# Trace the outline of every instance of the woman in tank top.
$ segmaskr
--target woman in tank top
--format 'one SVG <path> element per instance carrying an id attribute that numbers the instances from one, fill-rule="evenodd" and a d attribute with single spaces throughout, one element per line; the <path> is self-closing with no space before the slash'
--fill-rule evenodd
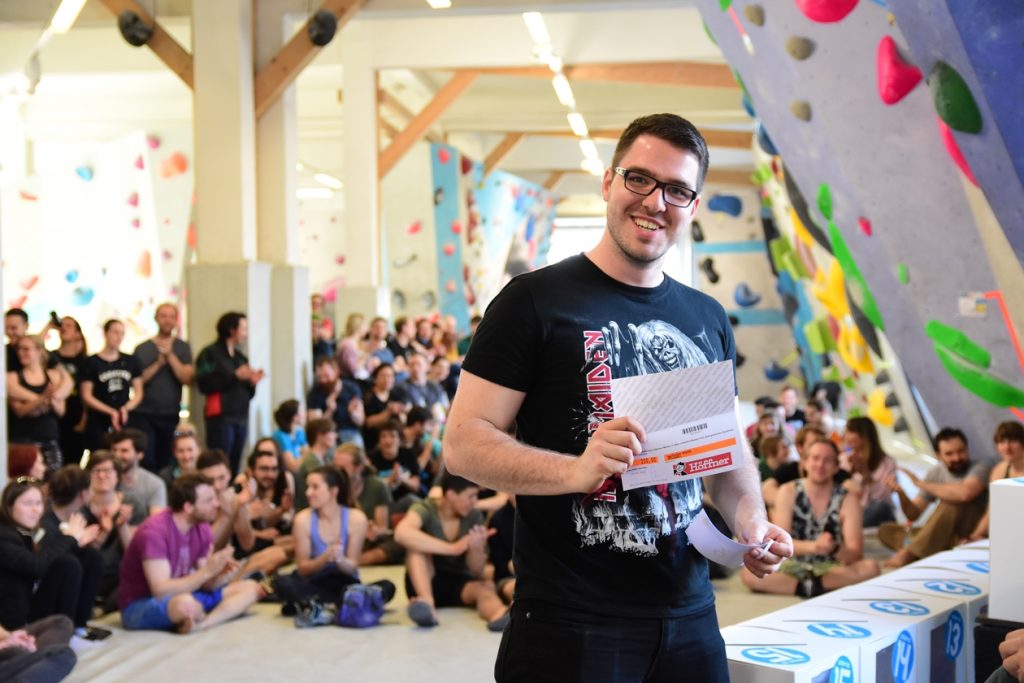
<path id="1" fill-rule="evenodd" d="M 297 569 L 293 574 L 279 576 L 273 584 L 284 605 L 283 611 L 286 615 L 299 604 L 317 603 L 340 604 L 347 586 L 359 582 L 359 558 L 362 552 L 368 525 L 367 517 L 352 501 L 350 484 L 347 475 L 336 467 L 328 465 L 313 470 L 306 476 L 306 493 L 309 507 L 298 514 L 294 521 L 292 531 L 295 542 L 295 558 Z M 394 586 L 390 581 L 377 582 L 382 588 L 387 601 L 394 595 Z"/>
<path id="2" fill-rule="evenodd" d="M 993 466 L 990 473 L 990 483 L 1004 479 L 1024 477 L 1024 425 L 1013 420 L 1000 423 L 994 432 L 993 441 L 997 451 L 1002 460 Z M 988 538 L 990 522 L 990 508 L 985 514 L 969 537 L 964 542 L 970 542 Z"/>
<path id="3" fill-rule="evenodd" d="M 8 403 L 12 413 L 9 438 L 12 443 L 33 443 L 39 446 L 49 471 L 54 471 L 63 465 L 63 461 L 59 444 L 59 416 L 64 413 L 66 400 L 70 385 L 66 383 L 62 386 L 59 369 L 47 369 L 48 355 L 39 336 L 27 335 L 17 342 L 17 354 L 22 366 L 20 370 L 7 373 Z"/>

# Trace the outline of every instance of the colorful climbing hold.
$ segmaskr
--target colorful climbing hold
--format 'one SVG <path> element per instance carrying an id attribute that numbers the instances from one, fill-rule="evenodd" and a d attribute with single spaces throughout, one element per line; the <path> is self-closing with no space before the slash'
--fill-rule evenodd
<path id="1" fill-rule="evenodd" d="M 154 150 L 160 147 L 161 141 L 160 137 L 153 135 L 147 136 L 146 142 L 149 148 Z"/>
<path id="2" fill-rule="evenodd" d="M 457 290 L 457 285 L 455 281 L 450 279 L 446 282 L 445 287 L 446 291 L 450 293 L 455 293 Z"/>
<path id="3" fill-rule="evenodd" d="M 19 193 L 20 198 L 25 201 L 38 201 L 38 195 L 33 194 L 25 190 L 20 190 Z"/>
<path id="4" fill-rule="evenodd" d="M 703 242 L 705 238 L 700 222 L 696 220 L 691 222 L 691 237 L 692 241 L 696 243 Z"/>
<path id="5" fill-rule="evenodd" d="M 801 61 L 807 59 L 814 52 L 816 45 L 814 41 L 808 38 L 800 36 L 790 36 L 785 43 L 785 48 L 787 52 L 793 58 Z"/>
<path id="6" fill-rule="evenodd" d="M 783 381 L 789 374 L 789 370 L 781 366 L 775 361 L 775 360 L 771 360 L 764 368 L 764 376 L 770 381 Z"/>
<path id="7" fill-rule="evenodd" d="M 131 220 L 131 226 L 135 229 L 139 229 L 141 226 L 141 222 L 140 218 L 136 217 Z"/>
<path id="8" fill-rule="evenodd" d="M 742 201 L 737 195 L 732 195 L 716 194 L 710 198 L 707 206 L 710 211 L 722 212 L 735 217 L 741 216 L 742 210 Z"/>
<path id="9" fill-rule="evenodd" d="M 852 298 L 868 320 L 877 328 L 884 331 L 884 322 L 878 309 L 876 302 L 847 245 L 838 228 L 833 221 L 828 220 L 828 234 L 831 241 L 834 256 L 840 265 Z"/>
<path id="10" fill-rule="evenodd" d="M 737 305 L 743 308 L 749 308 L 758 304 L 761 300 L 761 296 L 752 290 L 747 283 L 741 282 L 736 287 L 734 291 L 734 299 Z"/>
<path id="11" fill-rule="evenodd" d="M 948 373 L 962 386 L 983 399 L 1001 408 L 1019 408 L 1024 407 L 1024 392 L 1000 379 L 967 364 L 962 360 L 952 354 L 944 347 L 936 344 L 934 350 Z"/>
<path id="12" fill-rule="evenodd" d="M 860 217 L 858 220 L 858 225 L 861 231 L 864 235 L 869 237 L 873 235 L 873 230 L 872 225 L 870 220 L 864 217 Z"/>
<path id="13" fill-rule="evenodd" d="M 879 42 L 876 55 L 877 67 L 877 85 L 879 94 L 883 102 L 888 105 L 893 105 L 905 97 L 922 80 L 922 73 L 919 69 L 903 60 L 895 41 L 891 36 L 885 36 Z"/>
<path id="14" fill-rule="evenodd" d="M 702 260 L 699 267 L 711 284 L 716 284 L 720 281 L 720 276 L 715 269 L 713 259 L 709 256 Z"/>
<path id="15" fill-rule="evenodd" d="M 462 233 L 462 223 L 457 219 L 452 221 L 450 228 L 452 233 L 457 235 Z"/>
<path id="16" fill-rule="evenodd" d="M 972 340 L 962 331 L 934 320 L 930 320 L 925 327 L 925 332 L 932 341 L 960 357 L 964 360 L 976 366 L 988 369 L 991 364 L 991 354 L 984 348 Z"/>
<path id="17" fill-rule="evenodd" d="M 86 165 L 81 165 L 75 168 L 75 172 L 83 181 L 88 182 L 92 180 L 94 176 L 94 171 L 90 166 Z"/>
<path id="18" fill-rule="evenodd" d="M 133 207 L 137 207 L 139 203 L 139 196 L 137 192 L 134 192 L 128 197 L 127 204 Z"/>
<path id="19" fill-rule="evenodd" d="M 755 4 L 744 6 L 744 15 L 751 24 L 759 27 L 764 25 L 765 21 L 765 14 L 764 9 L 761 5 Z"/>
<path id="20" fill-rule="evenodd" d="M 447 256 L 452 256 L 455 254 L 456 248 L 453 243 L 446 243 L 443 247 L 443 253 Z"/>
<path id="21" fill-rule="evenodd" d="M 344 265 L 346 261 L 346 257 L 342 254 L 337 254 L 339 255 L 336 255 L 334 260 L 337 265 Z"/>
<path id="22" fill-rule="evenodd" d="M 421 221 L 415 220 L 407 226 L 405 231 L 407 235 L 413 235 L 418 233 L 421 231 L 422 227 Z"/>
<path id="23" fill-rule="evenodd" d="M 70 270 L 65 274 L 65 278 L 67 282 L 72 284 L 76 282 L 79 276 L 79 270 Z"/>
<path id="24" fill-rule="evenodd" d="M 188 161 L 184 154 L 180 152 L 174 152 L 161 162 L 161 176 L 166 179 L 183 174 L 188 170 Z"/>
<path id="25" fill-rule="evenodd" d="M 437 155 L 438 159 L 441 164 L 446 164 L 450 161 L 451 157 L 451 151 L 447 148 L 442 146 L 437 148 Z"/>
<path id="26" fill-rule="evenodd" d="M 909 270 L 907 264 L 902 263 L 898 265 L 898 278 L 902 285 L 907 285 L 909 282 Z"/>
<path id="27" fill-rule="evenodd" d="M 953 161 L 970 182 L 976 186 L 979 185 L 955 138 L 951 128 L 939 117 L 938 122 L 941 137 L 948 153 Z"/>
<path id="28" fill-rule="evenodd" d="M 731 6 L 732 0 L 719 0 L 719 6 L 722 11 L 727 11 Z"/>
<path id="29" fill-rule="evenodd" d="M 707 22 L 702 22 L 705 33 L 708 38 L 713 44 L 717 46 L 718 44 L 714 37 L 711 33 L 709 28 L 706 23 Z"/>
<path id="30" fill-rule="evenodd" d="M 831 23 L 840 21 L 848 15 L 857 5 L 858 0 L 796 0 L 797 6 L 806 17 L 818 23 Z"/>
<path id="31" fill-rule="evenodd" d="M 811 106 L 807 101 L 799 100 L 791 103 L 790 107 L 791 113 L 799 119 L 806 122 L 811 120 L 812 114 Z"/>
<path id="32" fill-rule="evenodd" d="M 928 81 L 932 91 L 934 104 L 937 112 L 944 122 L 952 128 L 965 133 L 979 133 L 982 128 L 982 118 L 976 102 L 966 83 L 957 71 L 944 62 L 938 60 L 929 76 Z"/>
<path id="33" fill-rule="evenodd" d="M 152 269 L 151 256 L 149 250 L 143 250 L 139 257 L 136 266 L 136 273 L 139 277 L 146 278 L 151 276 Z"/>
<path id="34" fill-rule="evenodd" d="M 824 183 L 819 185 L 817 200 L 817 205 L 821 213 L 827 220 L 831 220 L 833 215 L 833 206 L 830 188 L 828 184 Z"/>
<path id="35" fill-rule="evenodd" d="M 759 146 L 765 153 L 773 156 L 778 155 L 778 151 L 765 129 L 762 121 L 758 120 L 755 125 L 755 136 Z"/>
<path id="36" fill-rule="evenodd" d="M 95 293 L 93 289 L 88 287 L 77 287 L 72 292 L 71 300 L 73 306 L 86 306 L 93 300 Z"/>
<path id="37" fill-rule="evenodd" d="M 892 427 L 895 421 L 895 417 L 892 411 L 885 404 L 886 395 L 884 390 L 876 387 L 869 396 L 868 401 L 867 416 L 877 423 L 887 427 Z"/>
<path id="38" fill-rule="evenodd" d="M 138 155 L 135 160 L 134 164 L 137 169 L 141 170 L 145 168 L 145 163 L 143 155 Z"/>
<path id="39" fill-rule="evenodd" d="M 756 114 L 753 105 L 748 93 L 744 93 L 741 99 L 741 103 L 744 109 L 748 115 L 752 118 L 756 118 Z"/>
<path id="40" fill-rule="evenodd" d="M 460 170 L 463 175 L 468 174 L 473 168 L 473 164 L 472 160 L 468 157 L 460 155 Z"/>

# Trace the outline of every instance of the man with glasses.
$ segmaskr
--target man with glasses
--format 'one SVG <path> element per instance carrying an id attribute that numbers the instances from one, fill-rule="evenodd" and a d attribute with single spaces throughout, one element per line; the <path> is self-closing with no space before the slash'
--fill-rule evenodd
<path id="1" fill-rule="evenodd" d="M 712 298 L 669 279 L 662 271 L 667 252 L 685 235 L 698 207 L 708 163 L 707 145 L 693 125 L 676 115 L 662 114 L 638 118 L 623 133 L 601 184 L 607 207 L 607 227 L 598 245 L 588 253 L 513 279 L 489 306 L 468 353 L 445 435 L 444 454 L 449 471 L 491 488 L 517 494 L 515 534 L 516 595 L 495 670 L 497 681 L 628 680 L 678 680 L 727 681 L 728 671 L 705 560 L 688 543 L 685 528 L 702 509 L 702 482 L 696 479 L 625 491 L 618 477 L 629 467 L 645 439 L 644 427 L 631 417 L 614 418 L 609 380 L 735 359 L 735 345 L 726 313 Z M 745 557 L 745 566 L 760 577 L 773 572 L 792 551 L 790 535 L 767 520 L 752 456 L 742 468 L 707 478 L 713 500 L 739 538 L 747 543 L 774 542 L 769 550 L 753 549 Z"/>

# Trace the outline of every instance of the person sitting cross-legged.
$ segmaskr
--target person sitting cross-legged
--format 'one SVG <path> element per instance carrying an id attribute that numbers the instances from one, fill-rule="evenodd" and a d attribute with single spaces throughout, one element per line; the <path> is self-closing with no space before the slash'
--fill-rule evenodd
<path id="1" fill-rule="evenodd" d="M 265 596 L 265 592 L 257 582 L 250 580 L 230 582 L 238 567 L 232 557 L 234 550 L 230 545 L 214 553 L 210 524 L 216 517 L 219 505 L 216 493 L 209 479 L 194 472 L 178 478 L 169 490 L 169 508 L 150 517 L 137 529 L 122 562 L 118 602 L 124 627 L 129 630 L 176 630 L 182 633 L 207 629 L 237 616 Z"/>
<path id="2" fill-rule="evenodd" d="M 804 463 L 806 476 L 783 485 L 779 488 L 771 515 L 772 522 L 790 532 L 794 540 L 794 557 L 784 562 L 779 573 L 758 578 L 745 568 L 741 576 L 743 583 L 753 591 L 811 597 L 878 576 L 880 571 L 876 561 L 863 558 L 863 517 L 858 497 L 850 494 L 834 480 L 839 467 L 839 450 L 831 440 L 822 439 L 810 444 Z"/>
<path id="3" fill-rule="evenodd" d="M 410 618 L 419 626 L 437 626 L 436 607 L 464 606 L 475 607 L 479 615 L 488 622 L 488 630 L 501 633 L 508 620 L 508 611 L 492 582 L 483 578 L 489 532 L 483 525 L 483 514 L 475 508 L 480 488 L 477 484 L 447 472 L 441 478 L 442 499 L 429 499 L 413 504 L 395 530 L 395 539 L 406 548 L 406 590 L 411 600 L 408 610 Z"/>

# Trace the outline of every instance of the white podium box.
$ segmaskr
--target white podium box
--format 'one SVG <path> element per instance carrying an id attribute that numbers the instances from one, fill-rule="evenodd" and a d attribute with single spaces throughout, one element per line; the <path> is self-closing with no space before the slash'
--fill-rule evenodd
<path id="1" fill-rule="evenodd" d="M 921 566 L 942 567 L 966 572 L 970 574 L 980 574 L 988 577 L 990 570 L 990 554 L 987 548 L 959 548 L 941 552 L 918 561 L 908 566 L 912 567 Z"/>
<path id="2" fill-rule="evenodd" d="M 882 683 L 930 683 L 934 681 L 966 681 L 969 664 L 967 654 L 968 623 L 965 603 L 948 596 L 927 593 L 875 583 L 878 579 L 824 595 L 812 601 L 823 608 L 835 608 L 866 616 L 871 621 L 865 628 L 883 630 L 882 622 L 896 623 L 902 629 L 892 644 L 874 652 L 874 658 L 862 650 L 861 656 L 861 680 Z"/>
<path id="3" fill-rule="evenodd" d="M 802 634 L 747 622 L 721 629 L 726 648 L 730 678 L 733 683 L 853 683 L 866 680 L 858 670 L 859 653 L 855 643 L 839 640 L 811 639 Z"/>
<path id="4" fill-rule="evenodd" d="M 870 681 L 864 674 L 865 667 L 874 671 L 878 652 L 894 646 L 906 626 L 895 620 L 880 619 L 838 607 L 829 606 L 820 598 L 801 603 L 746 622 L 747 626 L 752 625 L 782 629 L 807 638 L 810 643 L 824 646 L 853 645 L 858 649 L 858 661 L 853 661 L 856 681 Z"/>
<path id="5" fill-rule="evenodd" d="M 992 618 L 1024 623 L 1024 525 L 1021 520 L 1024 509 L 1024 478 L 998 480 L 990 484 L 990 557 L 991 598 L 988 616 Z"/>
<path id="6" fill-rule="evenodd" d="M 990 540 L 986 538 L 964 544 L 959 548 L 970 549 L 990 549 Z"/>

